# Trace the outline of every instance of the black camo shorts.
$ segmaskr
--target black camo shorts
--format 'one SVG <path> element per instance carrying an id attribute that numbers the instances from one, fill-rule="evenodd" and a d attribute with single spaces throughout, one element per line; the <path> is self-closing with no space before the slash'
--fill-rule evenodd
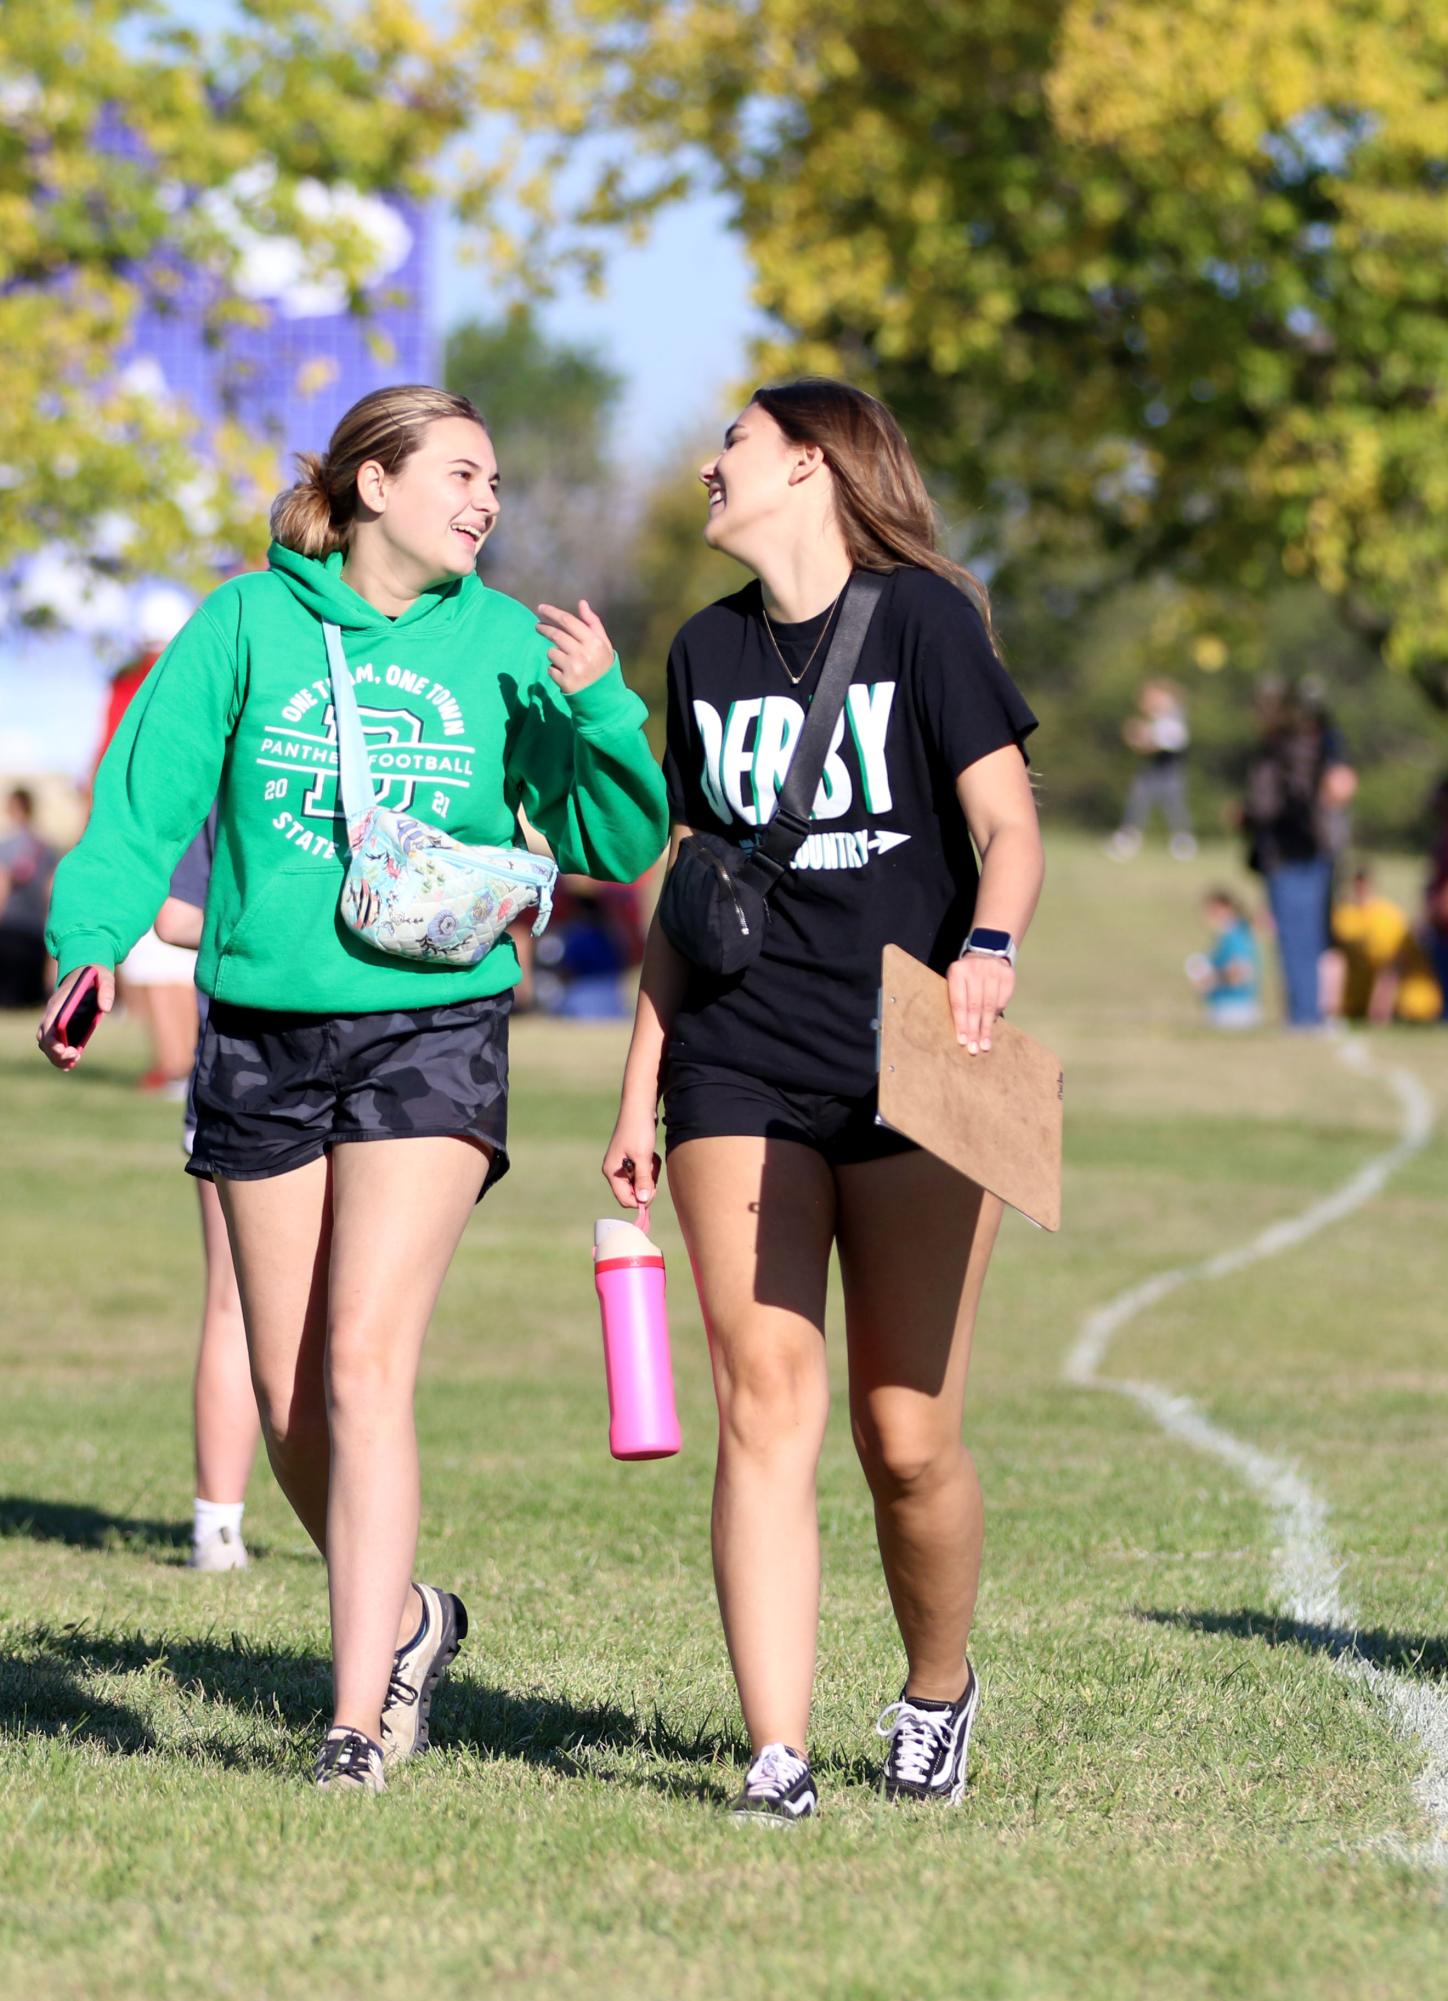
<path id="1" fill-rule="evenodd" d="M 251 1180 L 273 1177 L 309 1164 L 339 1143 L 426 1136 L 457 1136 L 485 1143 L 493 1152 L 483 1194 L 507 1172 L 508 1021 L 513 994 L 505 994 L 415 1010 L 331 1016 L 266 1010 L 213 1002 L 202 1034 L 193 1081 L 196 1129 L 187 1171 L 203 1179 Z"/>

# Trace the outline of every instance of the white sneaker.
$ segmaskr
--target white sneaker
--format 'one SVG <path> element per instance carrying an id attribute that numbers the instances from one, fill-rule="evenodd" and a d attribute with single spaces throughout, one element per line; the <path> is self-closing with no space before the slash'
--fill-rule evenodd
<path id="1" fill-rule="evenodd" d="M 421 1622 L 415 1636 L 395 1653 L 394 1664 L 381 1715 L 380 1737 L 388 1766 L 428 1750 L 430 1739 L 430 1716 L 434 1693 L 468 1633 L 468 1616 L 462 1601 L 454 1594 L 420 1584 L 416 1587 L 421 1603 Z"/>
<path id="2" fill-rule="evenodd" d="M 1195 858 L 1198 850 L 1198 845 L 1195 837 L 1188 833 L 1179 833 L 1172 836 L 1170 843 L 1170 855 L 1178 861 L 1187 861 Z"/>
<path id="3" fill-rule="evenodd" d="M 193 1541 L 187 1567 L 202 1572 L 223 1572 L 245 1569 L 248 1565 L 248 1554 L 239 1532 L 223 1525 L 199 1542 Z"/>
<path id="4" fill-rule="evenodd" d="M 360 1731 L 350 1729 L 330 1731 L 316 1761 L 314 1771 L 315 1785 L 319 1790 L 351 1794 L 381 1794 L 385 1789 L 383 1751 L 380 1745 Z"/>

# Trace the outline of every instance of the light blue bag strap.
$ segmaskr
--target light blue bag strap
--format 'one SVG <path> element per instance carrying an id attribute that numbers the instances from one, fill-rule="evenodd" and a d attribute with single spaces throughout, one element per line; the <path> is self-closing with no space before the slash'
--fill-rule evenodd
<path id="1" fill-rule="evenodd" d="M 359 710 L 338 626 L 324 623 L 324 633 L 328 655 L 339 756 L 340 785 L 344 815 L 349 826 L 376 806 L 376 798 Z"/>

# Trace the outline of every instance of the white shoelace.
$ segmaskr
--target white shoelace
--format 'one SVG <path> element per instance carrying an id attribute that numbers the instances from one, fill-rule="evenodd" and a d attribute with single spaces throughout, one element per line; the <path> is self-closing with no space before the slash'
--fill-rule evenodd
<path id="1" fill-rule="evenodd" d="M 749 1769 L 743 1790 L 748 1798 L 766 1798 L 785 1794 L 807 1769 L 805 1761 L 792 1754 L 783 1743 L 766 1745 Z"/>
<path id="2" fill-rule="evenodd" d="M 950 1728 L 952 1714 L 950 1710 L 922 1710 L 903 1697 L 882 1711 L 876 1725 L 877 1735 L 891 1740 L 897 1778 L 911 1784 L 924 1783 L 931 1777 Z"/>

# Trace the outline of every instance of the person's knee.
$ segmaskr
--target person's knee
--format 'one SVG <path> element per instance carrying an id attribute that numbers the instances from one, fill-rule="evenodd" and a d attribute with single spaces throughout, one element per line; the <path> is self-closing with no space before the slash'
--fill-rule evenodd
<path id="1" fill-rule="evenodd" d="M 871 1412 L 852 1413 L 852 1430 L 857 1453 L 871 1489 L 878 1499 L 917 1498 L 944 1485 L 957 1475 L 965 1460 L 965 1447 L 958 1433 L 944 1431 L 933 1423 L 879 1417 Z"/>
<path id="2" fill-rule="evenodd" d="M 798 1450 L 812 1455 L 818 1453 L 828 1412 L 828 1390 L 820 1357 L 775 1350 L 742 1360 L 736 1356 L 716 1372 L 722 1443 L 730 1450 L 754 1456 Z"/>
<path id="3" fill-rule="evenodd" d="M 307 1395 L 294 1384 L 282 1385 L 256 1381 L 255 1386 L 259 1413 L 270 1459 L 274 1465 L 286 1466 L 309 1463 L 318 1451 L 325 1449 L 328 1435 L 328 1423 L 325 1405 L 319 1397 Z"/>
<path id="4" fill-rule="evenodd" d="M 404 1365 L 395 1343 L 389 1340 L 384 1329 L 335 1325 L 329 1334 L 326 1371 L 326 1401 L 332 1427 L 354 1423 L 370 1426 L 403 1407 L 411 1408 L 412 1370 Z"/>

